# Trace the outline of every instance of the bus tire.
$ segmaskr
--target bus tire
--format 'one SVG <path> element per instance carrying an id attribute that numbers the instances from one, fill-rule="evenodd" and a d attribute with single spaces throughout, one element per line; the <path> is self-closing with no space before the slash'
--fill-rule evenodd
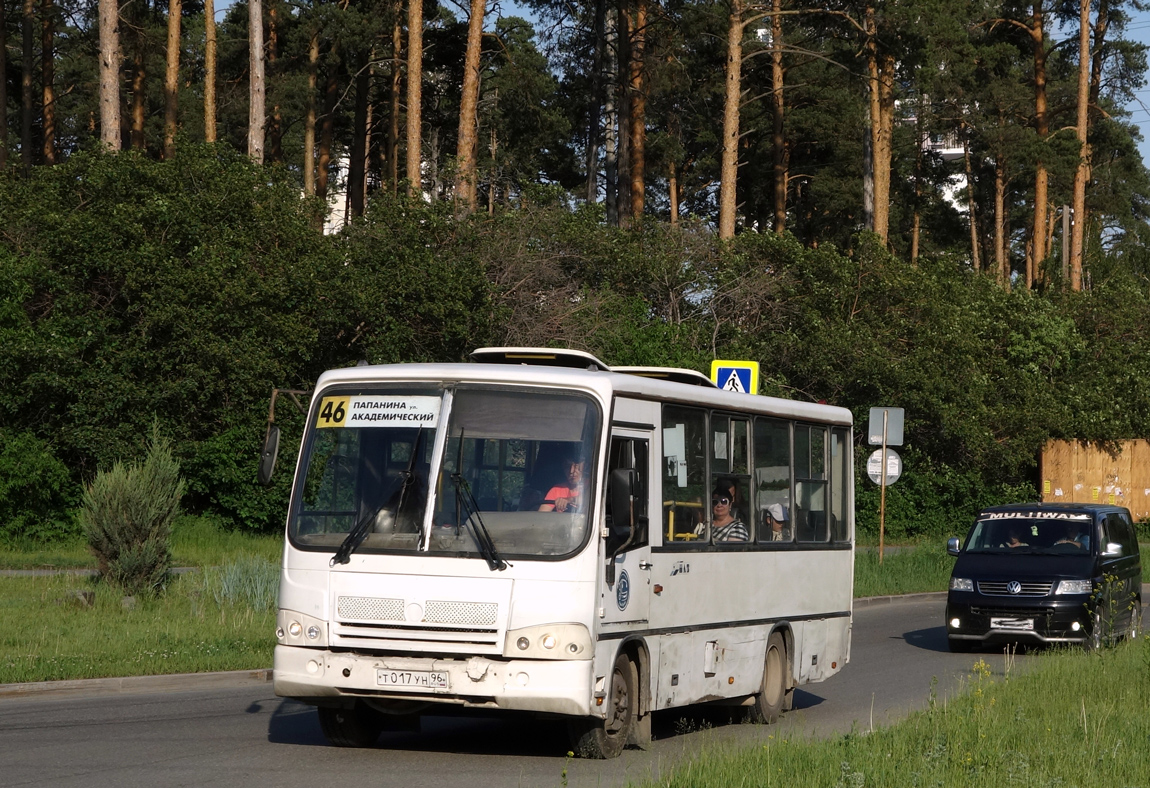
<path id="1" fill-rule="evenodd" d="M 754 697 L 754 701 L 749 714 L 750 721 L 765 724 L 775 723 L 787 704 L 788 698 L 788 669 L 789 661 L 784 640 L 779 632 L 773 632 L 767 641 L 762 682 L 760 690 Z"/>
<path id="2" fill-rule="evenodd" d="M 606 718 L 591 717 L 574 720 L 569 725 L 573 751 L 578 757 L 590 759 L 611 759 L 619 756 L 624 748 L 636 723 L 638 708 L 638 679 L 636 666 L 626 654 L 620 654 L 615 661 L 607 701 L 609 706 Z"/>
<path id="3" fill-rule="evenodd" d="M 319 707 L 317 711 L 324 736 L 333 746 L 362 748 L 374 745 L 383 730 L 383 722 L 379 714 L 362 703 L 357 702 L 352 708 Z"/>

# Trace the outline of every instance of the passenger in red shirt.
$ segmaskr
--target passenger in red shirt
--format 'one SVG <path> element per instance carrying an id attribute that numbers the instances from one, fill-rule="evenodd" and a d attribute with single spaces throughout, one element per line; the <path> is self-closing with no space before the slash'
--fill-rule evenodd
<path id="1" fill-rule="evenodd" d="M 583 463 L 573 458 L 565 461 L 566 484 L 553 486 L 546 494 L 543 504 L 539 507 L 539 511 L 544 512 L 552 511 L 572 513 L 578 512 L 583 504 L 584 487 L 583 482 Z"/>

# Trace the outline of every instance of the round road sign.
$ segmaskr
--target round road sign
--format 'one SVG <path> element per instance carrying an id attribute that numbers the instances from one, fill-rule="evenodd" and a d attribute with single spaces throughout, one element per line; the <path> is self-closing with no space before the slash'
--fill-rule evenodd
<path id="1" fill-rule="evenodd" d="M 885 483 L 888 487 L 900 478 L 902 470 L 902 463 L 901 458 L 893 449 L 887 449 L 885 468 L 886 478 Z M 867 463 L 867 472 L 870 479 L 877 484 L 881 484 L 882 462 L 882 449 L 877 449 L 869 457 Z"/>

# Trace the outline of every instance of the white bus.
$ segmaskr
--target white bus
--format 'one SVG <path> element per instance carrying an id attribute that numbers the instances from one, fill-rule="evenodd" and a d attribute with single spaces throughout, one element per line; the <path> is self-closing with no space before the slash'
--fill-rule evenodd
<path id="1" fill-rule="evenodd" d="M 506 709 L 568 718 L 575 750 L 584 757 L 615 757 L 627 745 L 647 745 L 652 712 L 705 702 L 744 706 L 747 719 L 770 722 L 790 706 L 794 686 L 826 679 L 848 662 L 852 619 L 853 533 L 852 416 L 843 408 L 721 391 L 697 372 L 656 368 L 609 368 L 585 352 L 495 347 L 472 353 L 473 363 L 362 366 L 325 372 L 311 399 L 287 521 L 274 660 L 275 694 L 317 706 L 324 734 L 336 746 L 369 746 L 383 730 L 417 725 L 419 716 L 454 709 Z"/>

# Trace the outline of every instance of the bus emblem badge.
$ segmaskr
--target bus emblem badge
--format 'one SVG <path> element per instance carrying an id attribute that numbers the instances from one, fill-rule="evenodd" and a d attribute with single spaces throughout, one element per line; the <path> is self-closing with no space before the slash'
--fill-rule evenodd
<path id="1" fill-rule="evenodd" d="M 629 577 L 625 570 L 621 572 L 616 589 L 617 605 L 620 611 L 625 610 L 629 601 L 630 590 Z"/>

